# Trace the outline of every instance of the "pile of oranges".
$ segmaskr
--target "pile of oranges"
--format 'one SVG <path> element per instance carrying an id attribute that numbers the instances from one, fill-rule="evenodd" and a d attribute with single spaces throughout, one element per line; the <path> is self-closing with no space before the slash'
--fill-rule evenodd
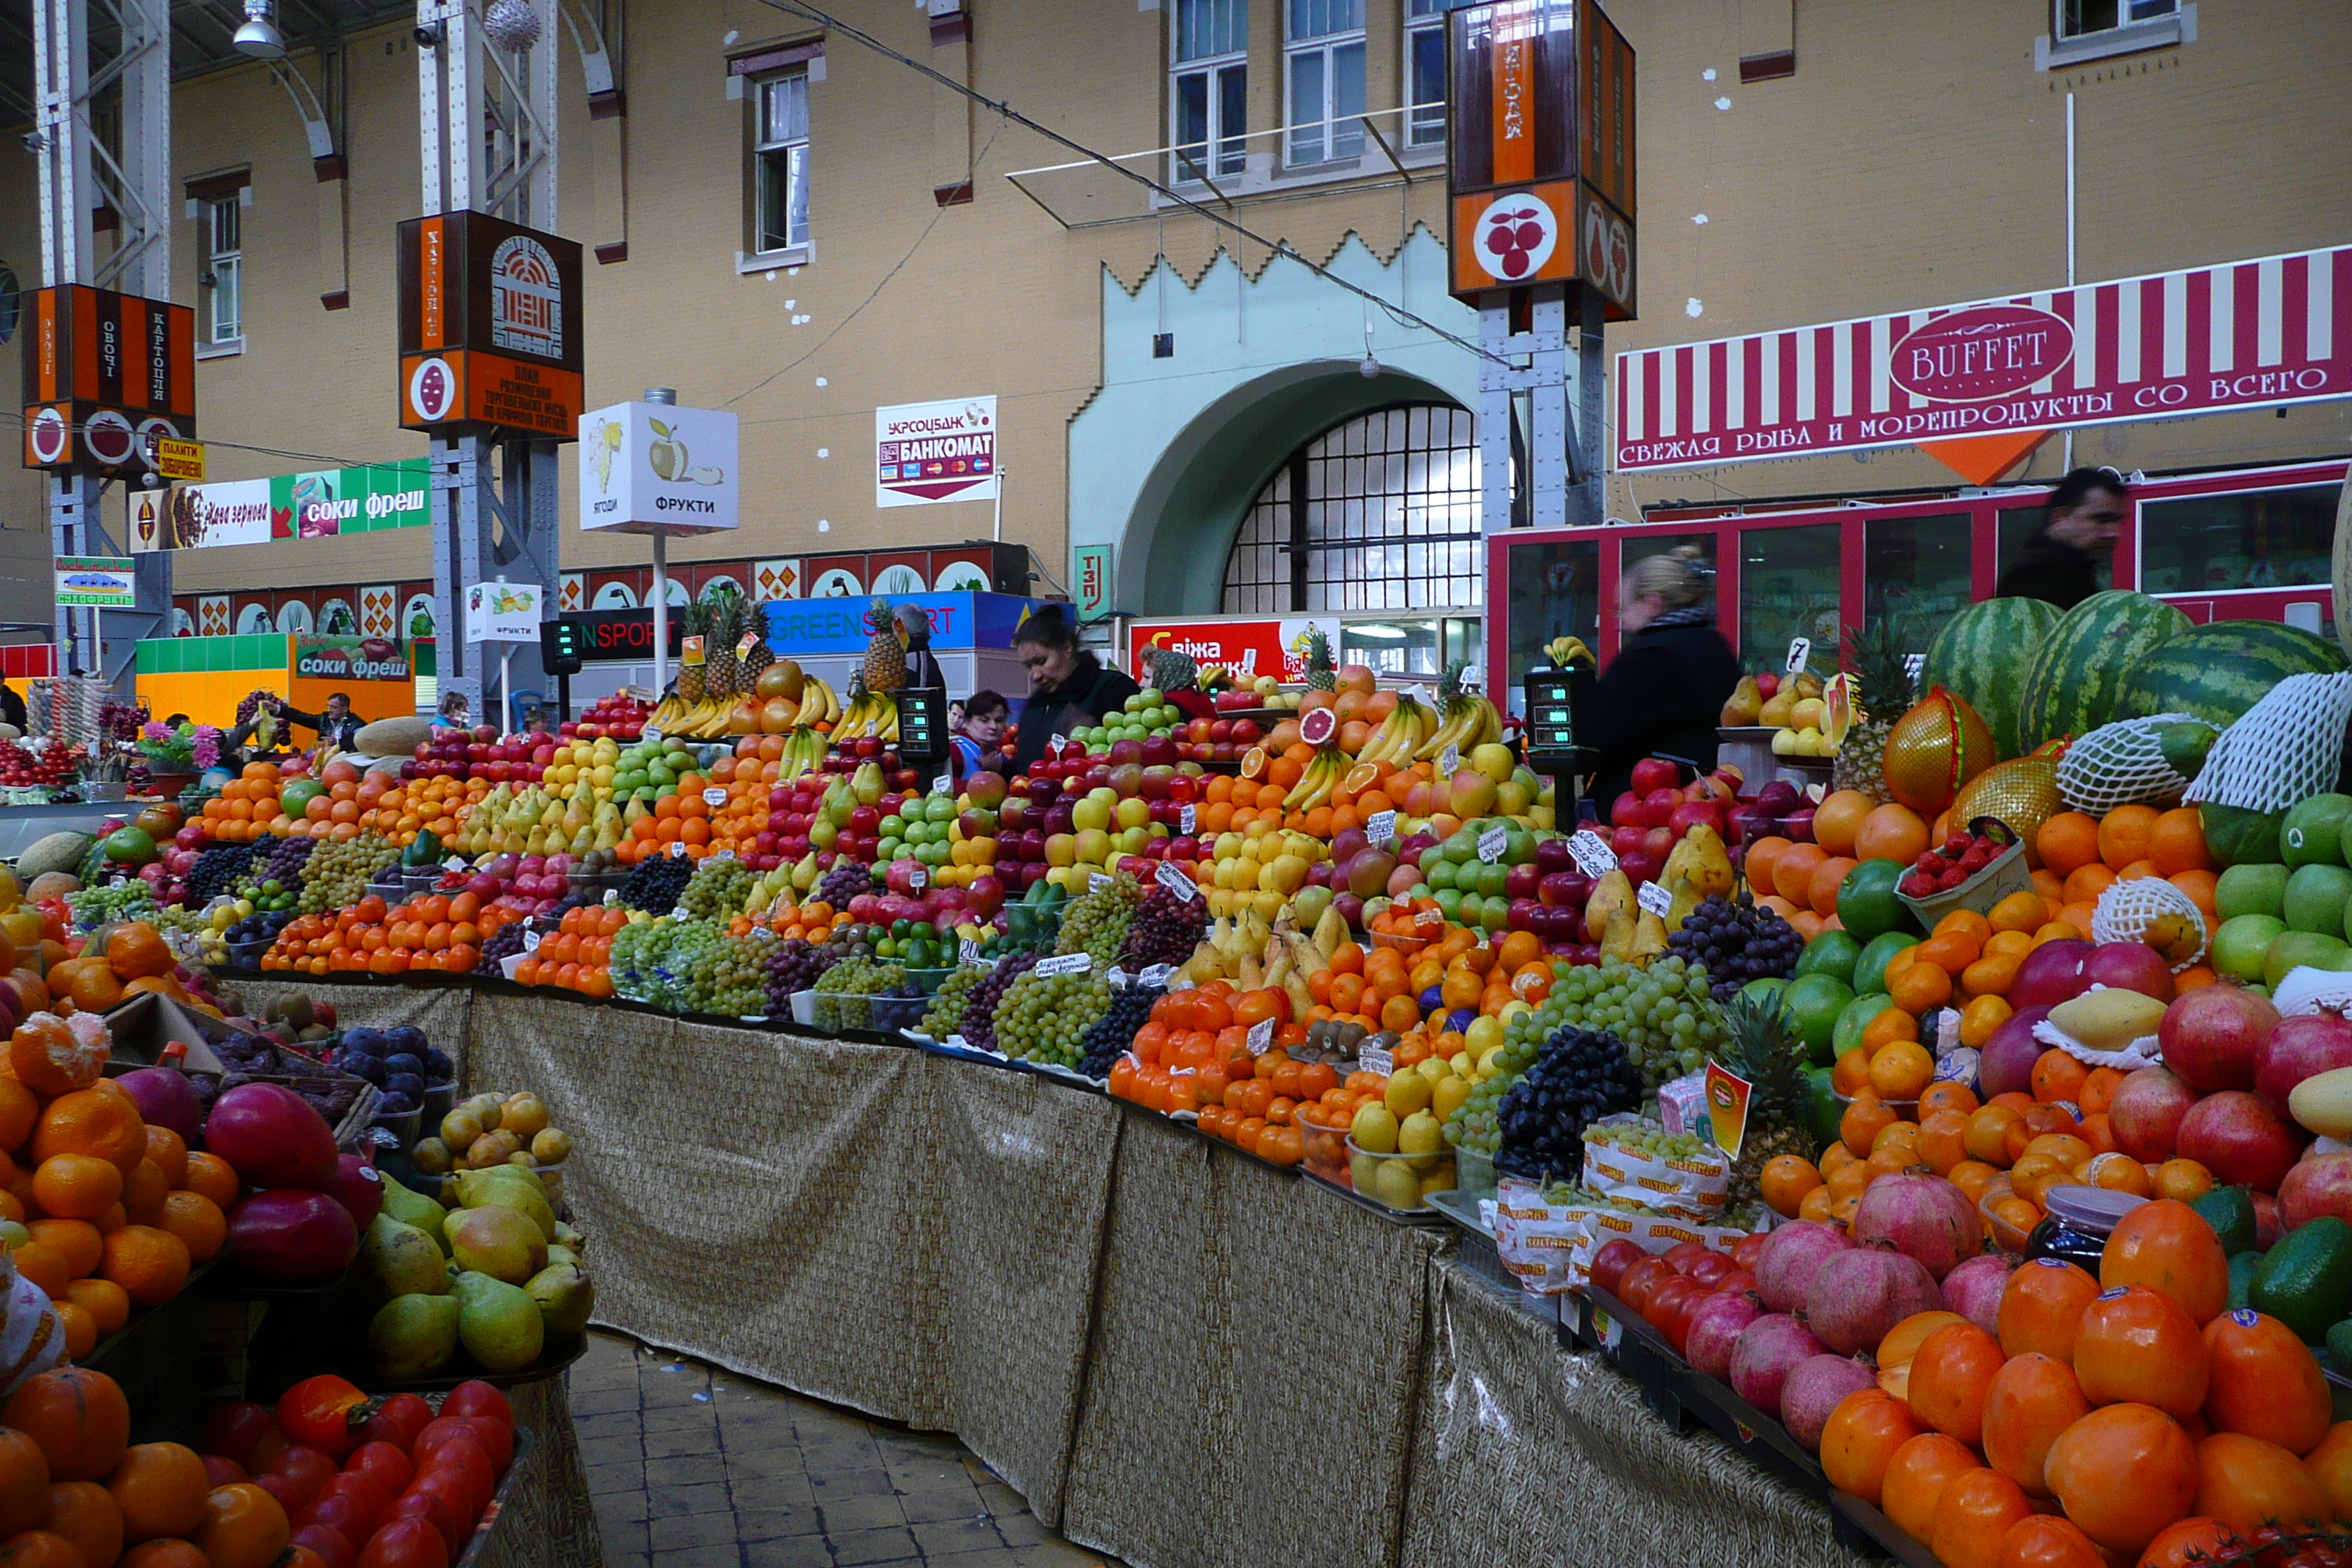
<path id="1" fill-rule="evenodd" d="M 2129 1211 L 2105 1244 L 2096 1275 L 2061 1258 L 2031 1260 L 2008 1276 L 1992 1329 L 1949 1312 L 1921 1313 L 1896 1325 L 1877 1346 L 1878 1385 L 1847 1395 L 1822 1432 L 1820 1460 L 1832 1484 L 1873 1502 L 1951 1568 L 2097 1568 L 2118 1562 L 2164 1568 L 2218 1559 L 2352 1515 L 2352 1423 L 2333 1423 L 2330 1390 L 2312 1352 L 2284 1322 L 2250 1310 L 2227 1310 L 2227 1258 L 2211 1227 L 2183 1202 L 2158 1199 Z"/>
<path id="2" fill-rule="evenodd" d="M 822 944 L 836 928 L 851 922 L 846 910 L 837 910 L 824 900 L 815 899 L 804 904 L 785 903 L 778 906 L 769 916 L 767 923 L 785 940 L 803 940 Z M 752 922 L 741 919 L 730 924 L 730 934 L 745 934 Z"/>
<path id="3" fill-rule="evenodd" d="M 16 1270 L 49 1295 L 66 1329 L 68 1354 L 78 1359 L 126 1321 L 133 1306 L 156 1306 L 178 1295 L 194 1266 L 212 1258 L 226 1241 L 226 1212 L 239 1195 L 238 1179 L 225 1160 L 189 1149 L 177 1131 L 146 1123 L 130 1096 L 101 1072 L 111 1050 L 102 1023 L 79 1015 L 72 1022 L 37 1012 L 13 1031 L 0 1083 L 0 1220 L 23 1231 L 7 1230 Z"/>
<path id="4" fill-rule="evenodd" d="M 218 796 L 203 804 L 195 821 L 211 840 L 245 843 L 267 834 L 280 837 L 307 837 L 341 840 L 357 837 L 393 784 L 380 774 L 363 775 L 348 762 L 331 763 L 316 780 L 326 791 L 305 801 L 287 793 L 288 785 L 312 781 L 298 760 L 284 766 L 268 763 L 247 763 L 238 777 L 223 784 Z"/>
<path id="5" fill-rule="evenodd" d="M 1282 803 L 1315 756 L 1316 747 L 1294 741 L 1286 748 L 1268 751 L 1255 750 L 1244 760 L 1242 775 L 1213 774 L 1203 782 L 1202 798 L 1196 808 L 1196 828 L 1206 838 L 1228 831 L 1241 832 L 1256 821 L 1328 839 L 1347 828 L 1359 827 L 1375 813 L 1396 808 L 1387 786 L 1406 777 L 1386 762 L 1352 764 L 1325 804 L 1305 811 L 1285 812 Z"/>
<path id="6" fill-rule="evenodd" d="M 441 776 L 385 784 L 380 775 L 371 774 L 361 784 L 356 797 L 362 808 L 359 826 L 405 848 L 422 830 L 445 842 L 456 834 L 469 811 L 489 795 L 494 786 L 488 780 Z M 379 789 L 371 801 L 368 792 L 372 785 Z"/>
<path id="7" fill-rule="evenodd" d="M 390 907 L 381 896 L 370 893 L 348 910 L 299 916 L 284 928 L 261 960 L 261 969 L 320 974 L 340 972 L 397 975 L 414 969 L 468 973 L 479 959 L 481 944 L 504 923 L 518 917 L 506 910 L 488 905 L 478 894 L 463 891 L 454 895 L 426 893 Z"/>
<path id="8" fill-rule="evenodd" d="M 1330 966 L 1308 977 L 1307 988 L 1316 1004 L 1306 1021 L 1355 1022 L 1368 1030 L 1408 1034 L 1464 1009 L 1488 1017 L 1502 1016 L 1515 1002 L 1538 1007 L 1548 997 L 1554 980 L 1553 965 L 1538 937 L 1518 931 L 1483 944 L 1475 932 L 1458 927 L 1444 929 L 1442 916 L 1416 928 L 1417 912 L 1401 917 L 1409 929 L 1446 931 L 1443 938 L 1381 942 L 1376 916 L 1375 944 L 1368 949 L 1350 941 L 1333 952 Z M 1423 1002 L 1435 992 L 1429 1007 Z"/>
<path id="9" fill-rule="evenodd" d="M 562 912 L 556 931 L 542 938 L 536 951 L 525 954 L 515 965 L 513 978 L 517 984 L 570 989 L 593 998 L 608 998 L 614 994 L 608 965 L 614 937 L 627 922 L 627 911 L 617 904 L 572 908 Z"/>

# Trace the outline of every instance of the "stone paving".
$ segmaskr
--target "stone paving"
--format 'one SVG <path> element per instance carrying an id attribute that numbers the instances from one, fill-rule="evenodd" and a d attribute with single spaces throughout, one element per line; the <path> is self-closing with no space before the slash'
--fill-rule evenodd
<path id="1" fill-rule="evenodd" d="M 1041 1527 L 1022 1500 L 950 1436 L 917 1433 L 639 1345 L 628 1338 L 599 1332 L 568 1374 L 568 1390 L 590 1492 L 601 1523 L 607 1568 L 856 1568 L 868 1564 L 924 1564 L 930 1568 L 1120 1568 L 1115 1562 L 1066 1542 Z"/>

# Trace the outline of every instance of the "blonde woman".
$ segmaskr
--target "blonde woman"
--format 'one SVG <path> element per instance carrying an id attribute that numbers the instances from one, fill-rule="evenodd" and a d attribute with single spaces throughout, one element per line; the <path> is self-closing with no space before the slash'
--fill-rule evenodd
<path id="1" fill-rule="evenodd" d="M 1654 754 L 1692 763 L 1704 773 L 1717 765 L 1718 714 L 1739 678 L 1737 657 L 1716 626 L 1712 605 L 1713 574 L 1696 546 L 1687 546 L 1639 561 L 1622 574 L 1619 595 L 1620 650 L 1598 678 L 1580 680 L 1575 707 L 1576 739 L 1600 754 L 1591 797 L 1605 819 L 1618 795 L 1630 788 L 1633 763 Z"/>

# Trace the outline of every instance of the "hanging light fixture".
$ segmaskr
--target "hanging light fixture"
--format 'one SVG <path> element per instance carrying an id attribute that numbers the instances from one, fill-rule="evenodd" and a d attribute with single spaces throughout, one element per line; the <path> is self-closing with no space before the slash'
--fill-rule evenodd
<path id="1" fill-rule="evenodd" d="M 283 58 L 287 52 L 285 40 L 276 23 L 274 0 L 245 0 L 244 12 L 246 20 L 233 37 L 234 47 L 247 57 L 261 59 Z"/>

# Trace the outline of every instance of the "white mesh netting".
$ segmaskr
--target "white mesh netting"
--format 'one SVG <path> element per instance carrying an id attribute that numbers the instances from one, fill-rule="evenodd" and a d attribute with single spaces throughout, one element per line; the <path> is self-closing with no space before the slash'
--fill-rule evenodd
<path id="1" fill-rule="evenodd" d="M 2072 809 L 2098 816 L 2118 806 L 2134 804 L 2177 805 L 2189 783 L 2164 758 L 2158 736 L 2161 725 L 2193 721 L 2192 715 L 2168 713 L 2113 723 L 2092 731 L 2071 745 L 2057 765 L 2057 783 L 2062 798 Z"/>
<path id="2" fill-rule="evenodd" d="M 2295 968 L 2283 977 L 2271 1000 L 2282 1016 L 2312 1016 L 2321 1013 L 2352 1014 L 2352 973 L 2327 971 L 2306 966 Z"/>
<path id="3" fill-rule="evenodd" d="M 2147 942 L 2167 955 L 2176 973 L 2195 964 L 2206 952 L 2210 931 L 2202 912 L 2189 894 L 2160 877 L 2140 877 L 2110 884 L 2095 904 L 2090 934 L 2095 942 Z M 2179 917 L 2183 923 L 2150 933 L 2167 917 Z"/>
<path id="4" fill-rule="evenodd" d="M 2283 680 L 2221 733 L 2210 751 L 2205 766 L 2186 794 L 2189 800 L 2259 812 L 2284 811 L 2314 795 L 2334 789 L 2340 767 L 2347 722 L 2352 721 L 2352 673 L 2294 675 Z"/>
<path id="5" fill-rule="evenodd" d="M 2137 1037 L 2118 1050 L 2105 1050 L 2091 1047 L 2045 1018 L 2033 1026 L 2033 1037 L 2042 1043 L 2060 1048 L 2091 1068 L 2108 1067 L 2126 1074 L 2160 1062 L 2159 1037 L 2153 1034 Z"/>

